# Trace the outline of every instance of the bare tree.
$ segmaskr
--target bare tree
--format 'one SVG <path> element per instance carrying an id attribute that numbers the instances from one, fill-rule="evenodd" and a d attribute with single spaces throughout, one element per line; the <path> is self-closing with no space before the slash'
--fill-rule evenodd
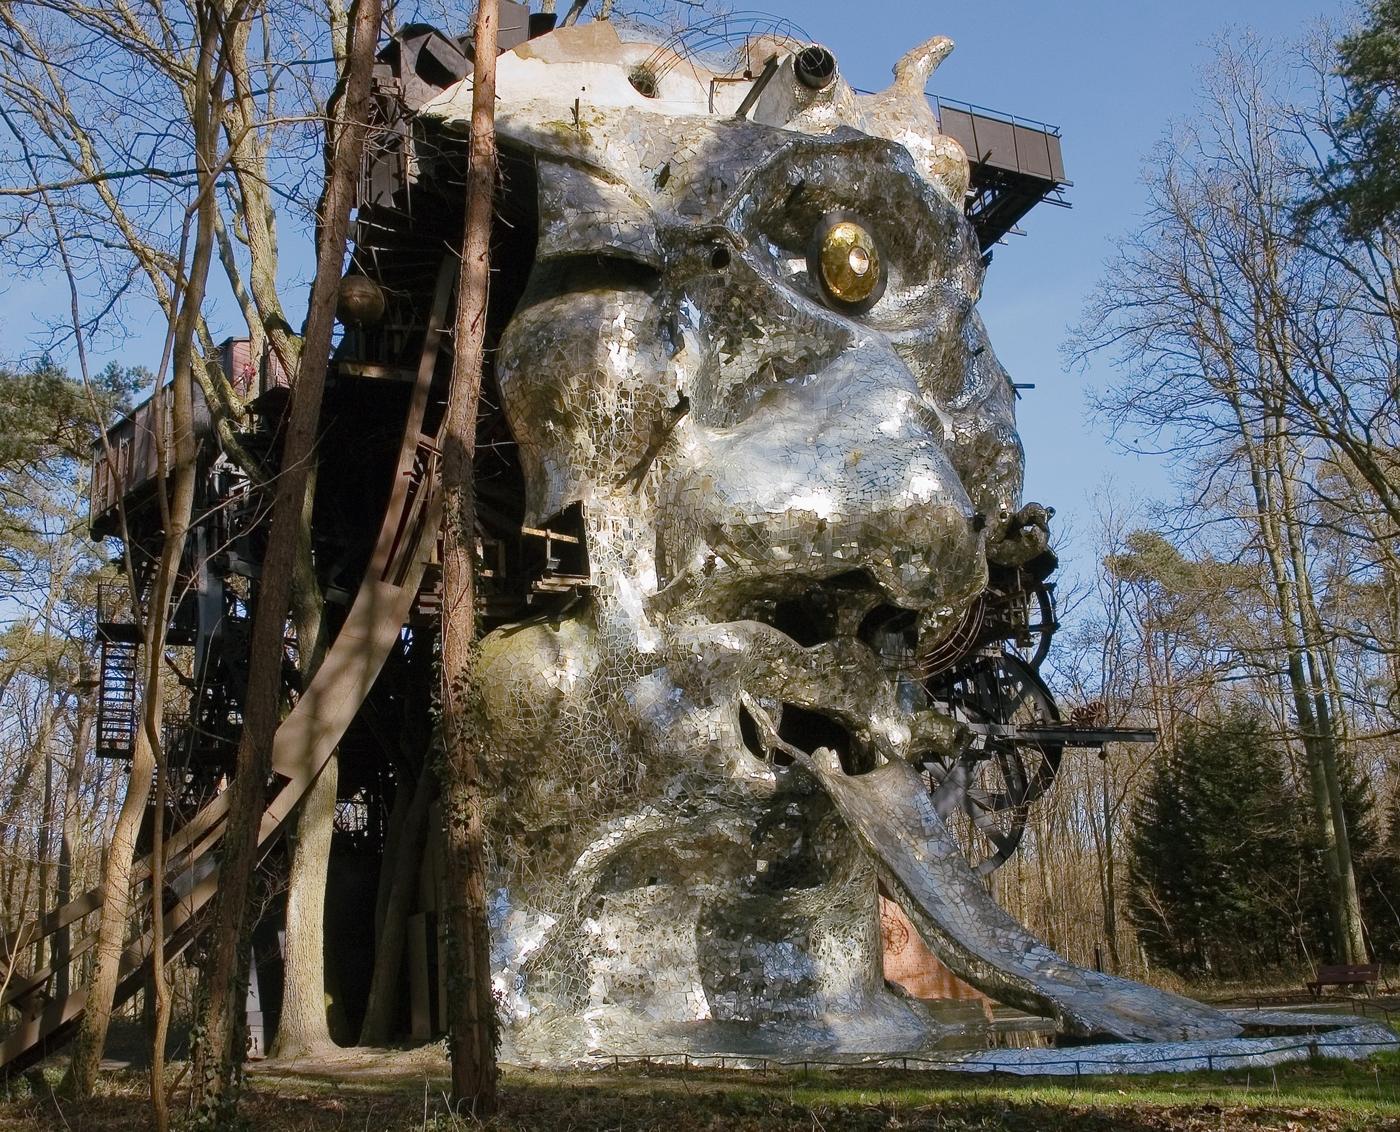
<path id="1" fill-rule="evenodd" d="M 269 354 L 277 368 L 296 376 L 306 340 L 293 329 L 283 291 L 282 250 L 288 228 L 326 216 L 314 206 L 322 192 L 324 163 L 307 160 L 320 140 L 328 91 L 347 76 L 351 12 L 337 0 L 318 13 L 298 4 L 266 4 L 247 9 L 225 0 L 196 4 L 175 0 L 36 2 L 0 10 L 0 106 L 7 111 L 11 144 L 9 174 L 0 186 L 0 215 L 13 226 L 1 254 L 13 268 L 36 276 L 54 268 L 51 239 L 39 238 L 29 218 L 39 202 L 48 205 L 67 241 L 68 259 L 88 313 L 74 315 L 74 332 L 118 341 L 125 316 L 149 297 L 170 320 L 177 317 L 184 269 L 179 251 L 182 214 L 197 183 L 194 51 L 203 23 L 218 21 L 217 59 L 228 92 L 215 106 L 219 141 L 213 234 L 217 260 L 258 359 Z M 247 417 L 244 396 L 220 367 L 208 310 L 196 310 L 192 370 L 225 450 L 264 492 L 272 487 L 268 469 L 238 442 Z M 289 1035 L 303 1045 L 327 1045 L 319 918 L 310 915 L 293 925 L 287 972 L 292 1006 Z M 304 679 L 310 679 L 324 649 L 323 604 L 310 558 L 310 490 L 304 491 L 290 576 L 292 617 Z M 294 844 L 292 903 L 301 908 L 323 906 L 334 786 L 333 771 L 315 789 Z M 338 258 L 319 296 L 323 305 L 342 264 Z M 309 458 L 294 469 L 312 476 Z"/>
<path id="2" fill-rule="evenodd" d="M 1246 541 L 1239 552 L 1259 558 L 1275 639 L 1252 659 L 1284 671 L 1294 734 L 1302 748 L 1311 784 L 1313 816 L 1327 865 L 1336 956 L 1346 962 L 1364 962 L 1366 946 L 1341 775 L 1346 728 L 1335 680 L 1335 638 L 1326 630 L 1308 524 L 1317 469 L 1330 455 L 1353 462 L 1361 445 L 1339 442 L 1344 423 L 1319 392 L 1344 379 L 1318 352 L 1297 349 L 1295 330 L 1305 323 L 1326 336 L 1334 351 L 1356 330 L 1346 325 L 1354 279 L 1312 243 L 1292 236 L 1291 209 L 1299 183 L 1297 145 L 1288 115 L 1266 88 L 1268 52 L 1253 42 L 1239 50 L 1223 48 L 1199 117 L 1160 149 L 1148 224 L 1115 261 L 1087 314 L 1078 344 L 1082 351 L 1113 349 L 1121 361 L 1121 380 L 1099 399 L 1103 411 L 1167 441 L 1191 487 L 1183 512 L 1218 538 L 1230 528 Z M 1360 391 L 1353 389 L 1349 414 L 1359 412 Z"/>
<path id="3" fill-rule="evenodd" d="M 472 670 L 476 636 L 476 518 L 473 462 L 489 295 L 491 229 L 497 165 L 494 119 L 496 90 L 497 6 L 479 3 L 475 27 L 472 113 L 463 241 L 455 326 L 455 347 L 441 471 L 444 494 L 443 593 L 441 627 L 441 697 L 443 828 L 447 881 L 448 942 L 451 972 L 448 991 L 453 1104 L 481 1118 L 493 1113 L 497 1104 L 496 1019 L 492 992 L 485 884 L 484 829 L 480 774 L 480 733 L 474 721 Z"/>
<path id="4" fill-rule="evenodd" d="M 251 636 L 248 688 L 224 844 L 220 889 L 215 908 L 214 940 L 201 1027 L 204 1044 L 195 1054 L 194 1085 L 198 1111 L 216 1124 L 222 1123 L 235 1102 L 245 1048 L 242 1003 L 247 984 L 250 929 L 247 900 L 257 855 L 258 836 L 273 737 L 280 719 L 281 669 L 293 575 L 304 526 L 309 469 L 316 438 L 348 228 L 368 120 L 371 72 L 381 23 L 380 0 L 359 0 L 352 6 L 343 88 L 335 103 L 327 146 L 325 187 L 320 208 L 318 262 L 283 445 L 282 470 L 276 482 L 271 524 Z"/>
<path id="5" fill-rule="evenodd" d="M 132 605 L 144 614 L 142 636 L 146 661 L 142 724 L 134 745 L 130 786 L 109 847 L 103 882 L 103 904 L 95 949 L 96 967 L 88 988 L 88 1005 L 73 1052 L 68 1081 L 81 1096 L 92 1092 L 108 1028 L 131 903 L 131 882 L 135 843 L 157 765 L 163 707 L 161 662 L 192 510 L 195 487 L 195 446 L 193 412 L 193 376 L 195 341 L 214 245 L 217 116 L 224 76 L 218 61 L 218 45 L 225 29 L 214 9 L 199 11 L 191 107 L 196 167 L 195 200 L 186 211 L 186 224 L 193 220 L 192 252 L 186 277 L 182 246 L 172 290 L 176 312 L 166 346 L 171 355 L 169 435 L 157 441 L 159 494 L 165 536 L 149 595 L 143 595 L 132 574 Z M 156 1076 L 163 1068 L 163 1022 L 156 1025 L 162 1048 L 153 1060 L 152 1096 L 157 1126 L 163 1130 L 167 1123 L 163 1082 Z M 159 382 L 153 395 L 159 405 L 166 394 Z M 160 1002 L 157 1015 L 168 1017 L 168 1003 Z M 153 886 L 159 900 L 161 876 L 156 872 Z M 156 412 L 159 429 L 165 426 L 164 411 Z"/>
<path id="6" fill-rule="evenodd" d="M 47 939 L 23 928 L 43 907 L 78 883 L 85 888 L 96 879 L 97 852 L 85 834 L 92 832 L 99 845 L 111 823 L 109 776 L 89 758 L 92 703 L 88 660 L 92 600 L 99 580 L 115 578 L 82 528 L 84 466 L 94 433 L 81 384 L 46 364 L 22 373 L 0 372 L 0 654 L 0 772 L 7 783 L 0 799 L 0 908 L 7 933 L 0 1002 L 27 1013 L 35 1006 L 34 978 L 68 963 L 66 932 Z M 126 386 L 126 378 L 110 373 L 97 377 L 97 397 L 110 406 Z"/>

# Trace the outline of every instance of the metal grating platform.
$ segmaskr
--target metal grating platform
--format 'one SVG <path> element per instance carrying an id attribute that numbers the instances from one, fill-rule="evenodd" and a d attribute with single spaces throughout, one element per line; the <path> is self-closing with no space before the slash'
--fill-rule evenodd
<path id="1" fill-rule="evenodd" d="M 1060 129 L 1056 126 L 929 94 L 942 131 L 959 142 L 969 157 L 971 176 L 969 196 L 964 208 L 984 250 L 1016 230 L 1017 223 L 1040 202 L 1069 207 L 1063 191 L 1073 184 L 1065 178 Z"/>

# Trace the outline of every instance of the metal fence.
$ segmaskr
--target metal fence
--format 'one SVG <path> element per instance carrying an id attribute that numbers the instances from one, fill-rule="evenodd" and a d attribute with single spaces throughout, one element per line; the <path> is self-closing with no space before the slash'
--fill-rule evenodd
<path id="1" fill-rule="evenodd" d="M 1376 1051 L 1400 1049 L 1400 1038 L 1388 1040 L 1331 1040 L 1313 1035 L 1289 1045 L 1234 1052 L 1182 1052 L 1127 1062 L 1083 1054 L 1051 1060 L 1001 1061 L 976 1053 L 970 1058 L 945 1058 L 921 1055 L 897 1055 L 873 1057 L 856 1061 L 813 1058 L 785 1059 L 736 1054 L 653 1053 L 642 1055 L 603 1055 L 596 1060 L 599 1065 L 610 1068 L 663 1066 L 667 1067 L 756 1069 L 763 1074 L 773 1070 L 860 1069 L 944 1070 L 949 1072 L 1003 1074 L 1021 1077 L 1045 1075 L 1069 1077 L 1071 1073 L 1045 1073 L 1049 1070 L 1072 1068 L 1072 1077 L 1118 1075 L 1130 1073 L 1206 1070 L 1223 1072 L 1232 1068 L 1270 1068 L 1253 1060 L 1306 1051 L 1308 1057 L 1335 1056 L 1336 1051 L 1347 1049 Z"/>

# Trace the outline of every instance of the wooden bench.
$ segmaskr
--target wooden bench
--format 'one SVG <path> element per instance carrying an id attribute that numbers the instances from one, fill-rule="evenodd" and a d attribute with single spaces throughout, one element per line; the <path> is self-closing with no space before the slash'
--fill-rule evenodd
<path id="1" fill-rule="evenodd" d="M 1324 987 L 1331 986 L 1364 986 L 1368 995 L 1374 995 L 1380 974 L 1380 963 L 1353 965 L 1325 965 L 1317 967 L 1314 980 L 1307 982 L 1306 987 L 1315 999 L 1319 998 Z"/>

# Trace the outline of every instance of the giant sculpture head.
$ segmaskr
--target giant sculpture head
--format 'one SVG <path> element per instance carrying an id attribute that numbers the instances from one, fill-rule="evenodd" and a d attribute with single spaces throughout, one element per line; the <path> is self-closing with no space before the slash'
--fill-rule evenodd
<path id="1" fill-rule="evenodd" d="M 592 583 L 590 596 L 560 616 L 489 636 L 479 672 L 491 760 L 505 770 L 494 791 L 495 966 L 516 1055 L 557 1060 L 595 1049 L 910 1048 L 926 1022 L 883 984 L 875 870 L 828 794 L 794 755 L 815 751 L 846 776 L 911 761 L 953 738 L 949 721 L 926 702 L 909 660 L 949 631 L 987 584 L 988 560 L 1015 564 L 1045 549 L 1044 511 L 1021 507 L 1023 461 L 1009 384 L 976 313 L 985 264 L 962 207 L 969 170 L 957 143 L 941 135 L 922 90 L 952 43 L 937 38 L 904 57 L 888 92 L 860 97 L 839 76 L 828 52 L 772 39 L 747 45 L 747 82 L 711 73 L 650 44 L 623 44 L 605 23 L 535 39 L 499 60 L 499 127 L 504 144 L 529 154 L 538 173 L 539 236 L 531 282 L 498 348 L 495 374 L 524 465 L 529 526 L 580 524 Z M 465 119 L 469 82 L 426 111 Z"/>

